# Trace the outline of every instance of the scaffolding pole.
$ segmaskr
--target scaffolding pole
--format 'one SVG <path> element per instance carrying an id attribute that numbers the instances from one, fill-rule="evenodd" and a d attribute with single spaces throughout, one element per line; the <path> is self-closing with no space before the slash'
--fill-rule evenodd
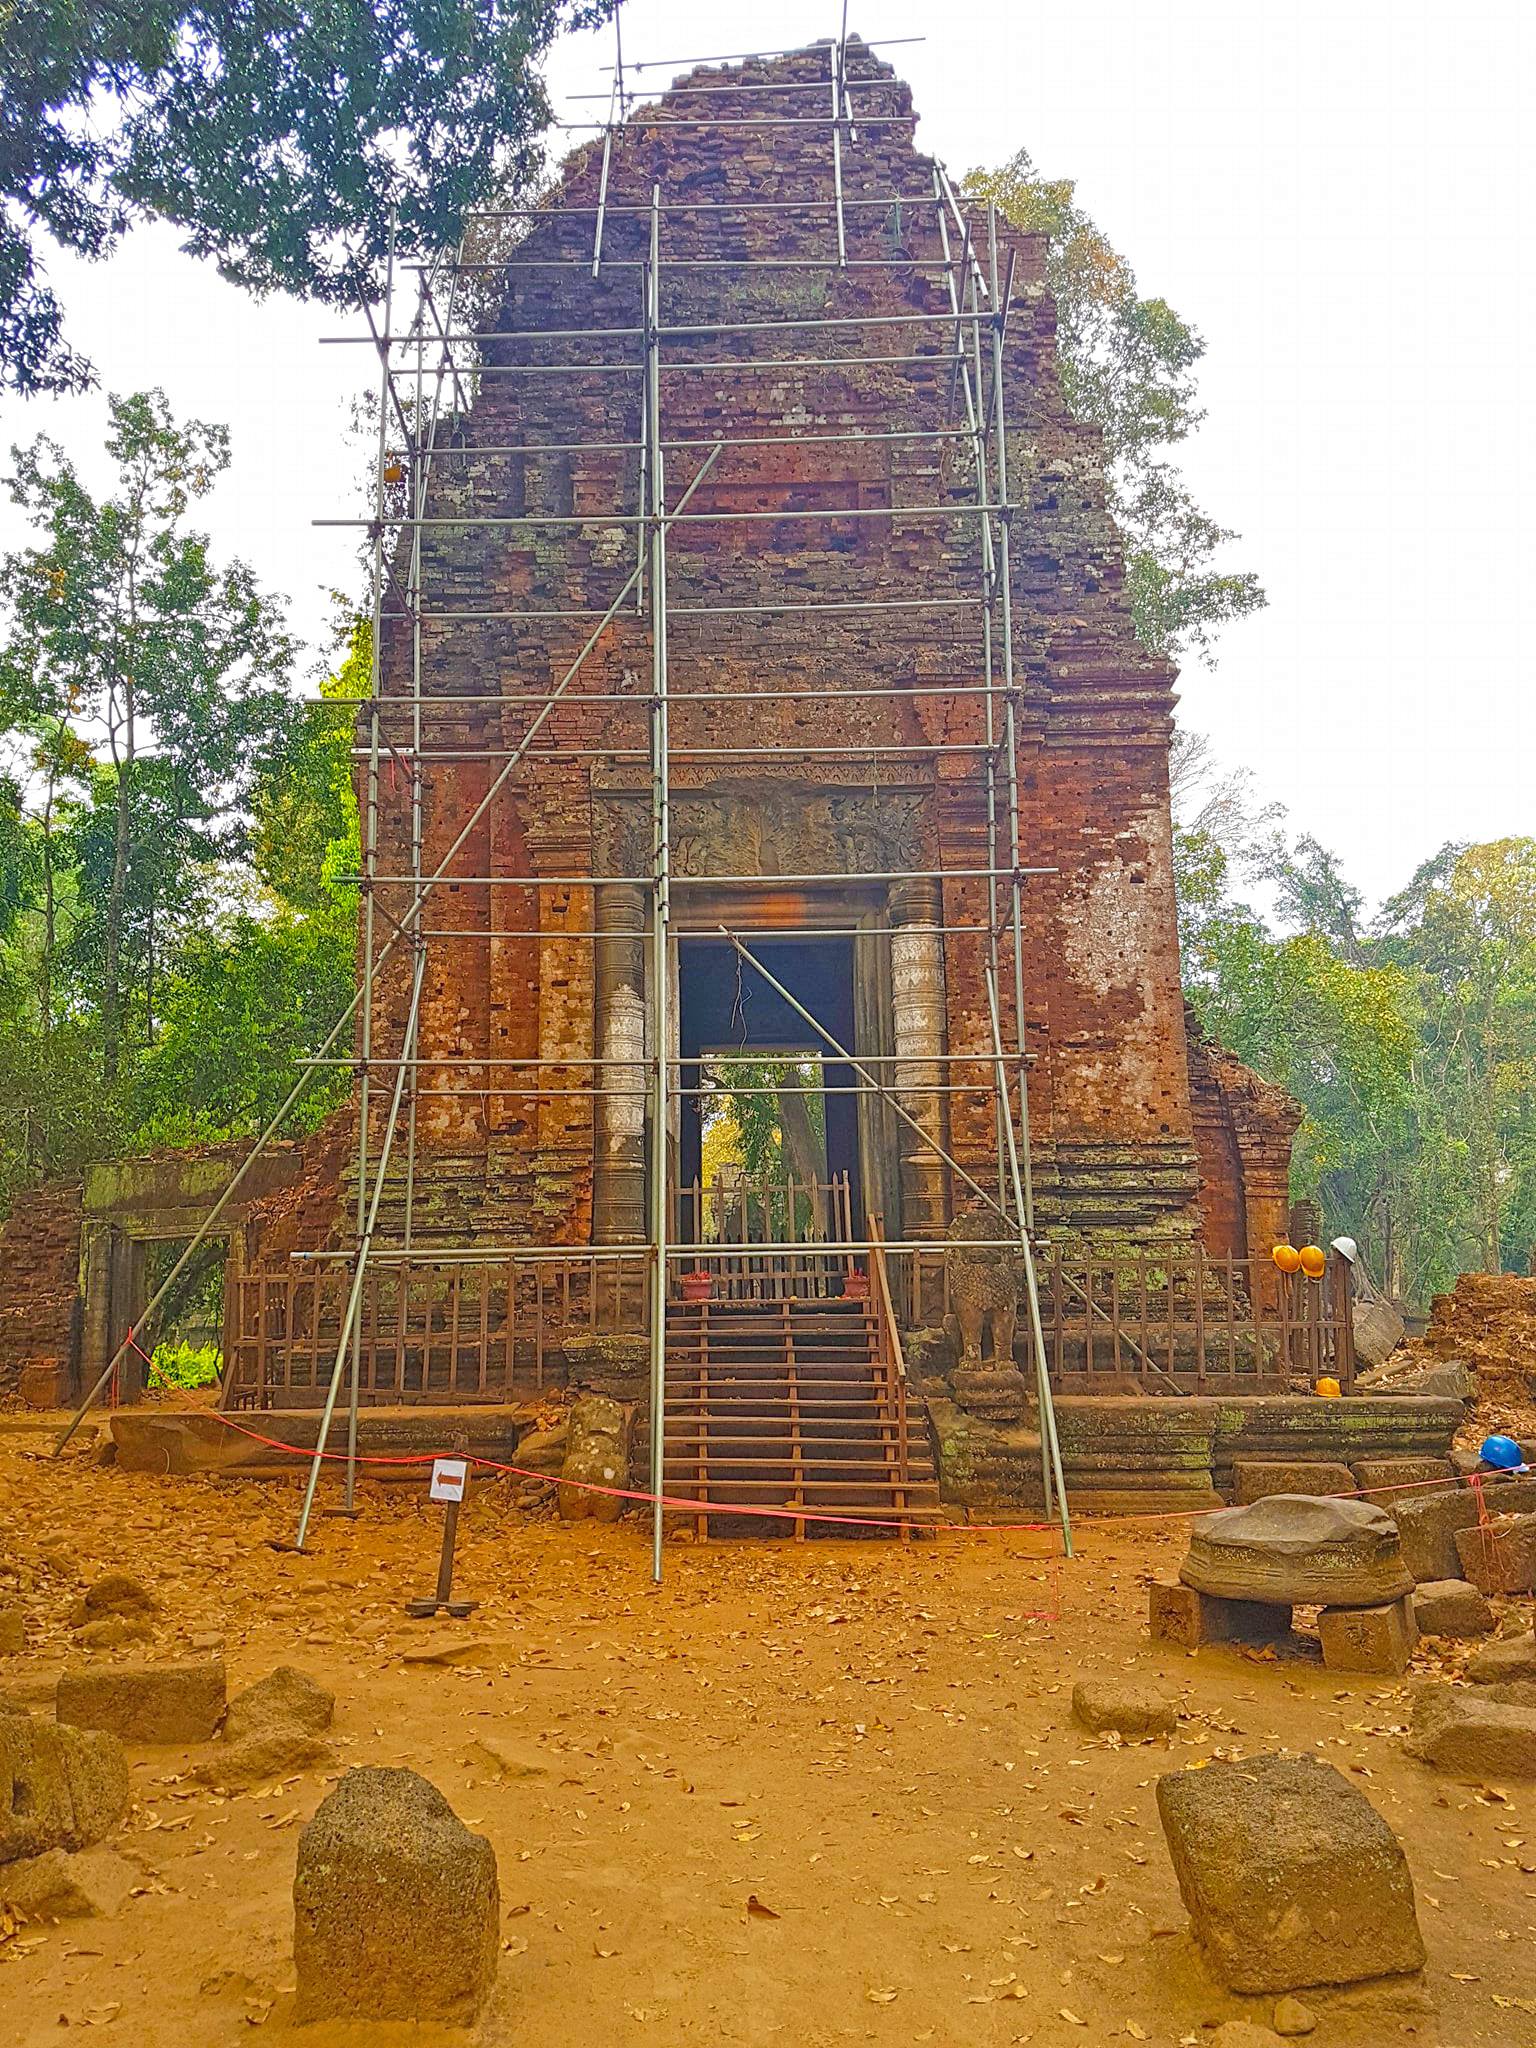
<path id="1" fill-rule="evenodd" d="M 645 275 L 646 463 L 649 558 L 648 590 L 652 649 L 652 666 L 653 978 L 654 1090 L 651 1119 L 650 1212 L 653 1257 L 650 1330 L 650 1468 L 652 1500 L 652 1577 L 659 1584 L 662 1576 L 665 1437 L 665 1337 L 667 1281 L 670 1009 L 668 929 L 670 910 L 670 810 L 667 642 L 667 572 L 666 489 L 659 406 L 660 344 L 660 184 L 653 186 L 649 262 Z"/>

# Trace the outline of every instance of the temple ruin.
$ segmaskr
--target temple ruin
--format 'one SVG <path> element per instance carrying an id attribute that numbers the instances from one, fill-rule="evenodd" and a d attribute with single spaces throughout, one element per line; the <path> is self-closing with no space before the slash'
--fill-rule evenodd
<path id="1" fill-rule="evenodd" d="M 1213 1500 L 1235 1440 L 1292 1442 L 1297 1391 L 1350 1370 L 1347 1286 L 1281 1281 L 1267 1255 L 1287 1227 L 1293 1104 L 1191 1030 L 1181 991 L 1168 782 L 1175 670 L 1137 643 L 1097 436 L 1063 401 L 1044 240 L 969 202 L 915 142 L 912 96 L 874 47 L 855 39 L 689 72 L 656 97 L 615 99 L 536 204 L 487 212 L 410 297 L 398 272 L 383 319 L 374 691 L 355 711 L 363 860 L 358 1003 L 324 1061 L 356 1068 L 354 1101 L 231 1215 L 223 1402 L 304 1413 L 354 1393 L 357 1409 L 512 1407 L 558 1388 L 606 1392 L 644 1434 L 665 1400 L 651 1490 L 708 1505 L 896 1516 L 1052 1490 L 1053 1388 L 1067 1486 L 1111 1497 L 1190 1484 Z M 957 1232 L 1020 1274 L 1016 1336 L 1007 1356 L 970 1357 L 951 1295 Z M 718 1158 L 720 1129 L 748 1125 L 766 1101 L 771 1167 Z M 1114 1402 L 1158 1394 L 1155 1456 Z"/>

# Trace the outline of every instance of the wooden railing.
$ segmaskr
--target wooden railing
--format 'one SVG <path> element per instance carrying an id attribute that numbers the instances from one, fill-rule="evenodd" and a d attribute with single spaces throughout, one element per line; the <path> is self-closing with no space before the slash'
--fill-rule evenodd
<path id="1" fill-rule="evenodd" d="M 907 1372 L 900 1328 L 895 1310 L 884 1244 L 882 1216 L 871 1212 L 866 1220 L 871 1249 L 867 1258 L 876 1333 L 875 1363 L 884 1402 L 895 1425 L 898 1483 L 905 1488 L 910 1482 L 910 1458 Z"/>
<path id="2" fill-rule="evenodd" d="M 1042 1323 L 1051 1382 L 1060 1392 L 1274 1393 L 1331 1376 L 1348 1392 L 1355 1370 L 1347 1268 L 1336 1258 L 1321 1281 L 1281 1277 L 1269 1262 L 1214 1258 L 1182 1241 L 1087 1256 L 1079 1249 L 1051 1244 L 1038 1254 Z M 360 1305 L 362 1399 L 390 1403 L 518 1399 L 567 1378 L 566 1346 L 582 1338 L 643 1337 L 648 1328 L 649 1254 L 639 1246 L 621 1258 L 590 1251 L 514 1255 L 483 1263 L 422 1259 L 370 1268 Z M 816 1238 L 740 1253 L 706 1235 L 711 1300 L 766 1301 L 839 1296 L 864 1264 L 893 1400 L 904 1431 L 907 1395 L 901 1332 L 940 1323 L 949 1309 L 944 1253 L 885 1244 L 879 1217 L 871 1217 L 867 1258 Z M 230 1278 L 223 1401 L 234 1406 L 311 1405 L 322 1401 L 332 1371 L 350 1273 L 345 1265 L 292 1262 Z M 668 1258 L 668 1299 L 678 1300 L 697 1255 L 677 1252 Z M 846 1180 L 826 1188 L 835 1203 L 847 1204 Z M 1027 1346 L 1027 1318 L 1019 1317 L 1019 1347 Z"/>
<path id="3" fill-rule="evenodd" d="M 360 1307 L 362 1399 L 399 1403 L 512 1399 L 532 1395 L 565 1377 L 562 1347 L 572 1338 L 645 1331 L 647 1275 L 643 1256 L 620 1260 L 575 1252 L 552 1258 L 506 1258 L 482 1264 L 429 1259 L 370 1268 Z M 235 1278 L 221 1400 L 227 1406 L 306 1406 L 323 1402 L 334 1363 L 350 1273 L 344 1263 L 320 1268 L 293 1263 Z"/>
<path id="4" fill-rule="evenodd" d="M 737 1301 L 825 1298 L 840 1294 L 853 1260 L 839 1248 L 853 1237 L 850 1180 L 846 1173 L 816 1182 L 718 1175 L 708 1183 L 695 1182 L 677 1191 L 673 1241 L 710 1248 L 696 1263 L 712 1280 L 712 1300 Z M 679 1273 L 695 1262 L 685 1255 L 678 1260 L 671 1291 L 675 1299 Z M 734 1246 L 772 1246 L 769 1251 L 732 1250 Z"/>
<path id="5" fill-rule="evenodd" d="M 1355 1371 L 1348 1269 L 1335 1255 L 1321 1280 L 1281 1276 L 1269 1261 L 1213 1256 L 1183 1240 L 1086 1254 L 1080 1245 L 1047 1244 L 1037 1254 L 1043 1330 L 1051 1382 L 1061 1392 L 1272 1393 L 1330 1376 L 1349 1392 Z M 936 1325 L 950 1313 L 944 1253 L 889 1250 L 898 1319 L 906 1329 Z"/>

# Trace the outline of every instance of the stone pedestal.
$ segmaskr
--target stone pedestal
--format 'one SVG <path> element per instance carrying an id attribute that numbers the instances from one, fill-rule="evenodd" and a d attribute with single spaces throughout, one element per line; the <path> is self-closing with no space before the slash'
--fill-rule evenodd
<path id="1" fill-rule="evenodd" d="M 1026 1419 L 1029 1407 L 1029 1388 L 1022 1371 L 1016 1366 L 999 1362 L 973 1367 L 960 1366 L 952 1375 L 951 1382 L 955 1400 L 971 1415 L 999 1422 L 1020 1422 Z"/>
<path id="2" fill-rule="evenodd" d="M 1382 1605 L 1364 1608 L 1327 1608 L 1320 1614 L 1318 1627 L 1325 1666 L 1330 1669 L 1400 1676 L 1406 1670 L 1419 1636 L 1410 1600 L 1405 1598 Z"/>

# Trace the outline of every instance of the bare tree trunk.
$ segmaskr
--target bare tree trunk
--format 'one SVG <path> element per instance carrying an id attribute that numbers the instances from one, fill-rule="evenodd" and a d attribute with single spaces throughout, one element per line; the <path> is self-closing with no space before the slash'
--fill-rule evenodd
<path id="1" fill-rule="evenodd" d="M 41 1026 L 45 1036 L 52 1031 L 52 980 L 56 941 L 56 894 L 52 834 L 57 778 L 51 767 L 48 776 L 42 820 L 43 834 L 44 918 L 43 944 L 39 975 L 39 1009 Z"/>

